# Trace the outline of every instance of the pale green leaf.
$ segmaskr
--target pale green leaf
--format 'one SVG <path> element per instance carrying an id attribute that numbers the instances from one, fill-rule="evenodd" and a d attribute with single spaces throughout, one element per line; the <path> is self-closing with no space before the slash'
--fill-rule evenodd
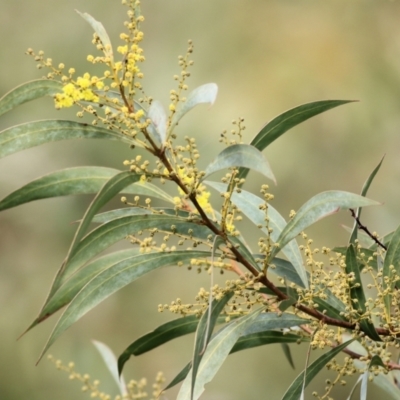
<path id="1" fill-rule="evenodd" d="M 90 24 L 92 28 L 98 36 L 104 48 L 104 53 L 112 59 L 113 59 L 113 54 L 111 41 L 102 23 L 93 18 L 92 16 L 87 13 L 81 13 L 80 11 L 76 10 L 77 13 Z"/>
<path id="2" fill-rule="evenodd" d="M 73 139 L 99 139 L 116 140 L 130 144 L 131 140 L 127 137 L 117 132 L 103 128 L 78 122 L 62 120 L 43 120 L 17 125 L 6 129 L 0 132 L 0 158 L 4 157 L 22 150 L 30 148 L 50 142 Z"/>
<path id="3" fill-rule="evenodd" d="M 114 354 L 110 348 L 106 345 L 100 341 L 92 340 L 92 342 L 100 354 L 110 373 L 119 388 L 121 396 L 127 395 L 127 388 L 123 376 L 120 377 L 118 373 L 117 360 Z"/>
<path id="4" fill-rule="evenodd" d="M 268 236 L 270 236 L 272 241 L 276 242 L 280 234 L 287 224 L 285 220 L 277 210 L 268 203 L 268 229 L 265 222 L 266 212 L 260 209 L 260 205 L 264 204 L 264 200 L 257 196 L 247 191 L 241 189 L 239 193 L 233 191 L 231 198 L 232 203 L 236 205 L 248 218 Z M 292 264 L 294 269 L 294 273 L 298 276 L 296 280 L 293 276 L 290 280 L 298 284 L 298 280 L 303 283 L 299 286 L 308 287 L 308 280 L 300 251 L 297 244 L 296 240 L 292 240 L 282 251 Z M 227 189 L 227 185 L 218 182 L 210 181 L 205 181 L 204 183 L 218 191 L 220 193 L 224 193 Z M 272 232 L 268 230 L 272 228 Z"/>
<path id="5" fill-rule="evenodd" d="M 161 267 L 169 265 L 175 265 L 179 262 L 189 261 L 193 258 L 202 258 L 210 256 L 208 252 L 194 251 L 187 250 L 168 253 L 151 253 L 133 257 L 130 259 L 124 260 L 102 271 L 83 287 L 81 291 L 75 296 L 60 318 L 50 336 L 40 357 L 41 358 L 46 351 L 63 332 L 84 315 L 100 303 L 111 295 L 145 274 Z"/>
<path id="6" fill-rule="evenodd" d="M 253 139 L 250 144 L 261 151 L 265 149 L 269 145 L 283 134 L 293 127 L 316 115 L 340 105 L 352 102 L 347 100 L 325 100 L 305 104 L 298 106 L 283 113 L 273 119 L 264 126 L 261 130 Z M 249 171 L 247 168 L 242 168 L 239 173 L 238 178 L 245 178 Z"/>
<path id="7" fill-rule="evenodd" d="M 192 398 L 196 400 L 200 397 L 204 390 L 204 386 L 211 381 L 222 365 L 232 348 L 248 326 L 249 326 L 264 308 L 261 308 L 247 315 L 237 319 L 227 326 L 211 340 L 203 357 L 198 370 L 194 393 Z M 184 381 L 178 394 L 177 400 L 191 400 L 191 374 L 189 374 Z"/>
<path id="8" fill-rule="evenodd" d="M 147 116 L 152 122 L 148 128 L 154 137 L 162 144 L 165 142 L 167 133 L 166 134 L 167 128 L 167 116 L 161 102 L 157 101 L 152 101 L 152 102 L 149 108 Z"/>
<path id="9" fill-rule="evenodd" d="M 233 167 L 246 167 L 259 172 L 268 178 L 275 182 L 275 178 L 267 160 L 258 149 L 250 145 L 242 144 L 235 144 L 226 148 L 221 152 L 218 155 L 207 167 L 203 179 L 218 171 Z"/>
<path id="10" fill-rule="evenodd" d="M 40 79 L 25 83 L 15 88 L 4 95 L 0 100 L 0 115 L 1 115 L 22 104 L 45 96 L 53 96 L 57 93 L 61 92 L 62 88 L 62 84 L 56 81 L 44 79 Z"/>
<path id="11" fill-rule="evenodd" d="M 304 230 L 319 220 L 343 209 L 362 207 L 381 204 L 377 202 L 356 194 L 340 191 L 327 191 L 318 194 L 305 203 L 297 212 L 293 219 L 288 223 L 281 233 L 277 241 L 280 247 L 275 249 L 271 252 L 270 259 L 271 259 L 293 239 Z"/>

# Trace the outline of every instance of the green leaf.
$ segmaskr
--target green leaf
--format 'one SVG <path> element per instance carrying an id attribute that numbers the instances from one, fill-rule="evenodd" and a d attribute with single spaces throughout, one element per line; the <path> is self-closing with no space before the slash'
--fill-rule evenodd
<path id="1" fill-rule="evenodd" d="M 275 178 L 268 162 L 261 152 L 251 145 L 241 144 L 235 144 L 226 148 L 221 152 L 218 155 L 207 167 L 203 179 L 216 172 L 231 167 L 246 167 L 259 172 L 276 183 Z"/>
<path id="2" fill-rule="evenodd" d="M 353 307 L 354 311 L 355 310 L 361 315 L 365 314 L 366 310 L 366 301 L 362 283 L 361 279 L 360 270 L 358 264 L 356 253 L 354 247 L 351 243 L 347 249 L 346 256 L 346 273 L 348 276 L 352 276 L 355 278 L 350 283 L 350 295 Z M 364 319 L 363 318 L 360 322 L 361 329 L 372 339 L 375 341 L 381 341 L 381 339 L 377 333 L 375 329 L 373 324 Z"/>
<path id="3" fill-rule="evenodd" d="M 257 226 L 261 226 L 261 230 L 275 242 L 276 242 L 280 234 L 287 224 L 285 220 L 275 208 L 268 204 L 268 228 L 272 229 L 272 233 L 267 229 L 265 220 L 266 216 L 266 212 L 260 209 L 260 205 L 264 204 L 264 200 L 253 194 L 244 190 L 240 189 L 240 193 L 233 192 L 231 198 L 232 203 L 236 205 L 241 211 L 244 214 Z M 292 264 L 297 278 L 292 277 L 291 281 L 295 283 L 302 282 L 299 286 L 308 287 L 308 278 L 303 263 L 302 256 L 298 247 L 296 240 L 293 240 L 282 250 L 288 259 Z M 218 191 L 220 193 L 224 193 L 227 189 L 227 185 L 218 182 L 210 181 L 205 181 L 204 183 Z"/>
<path id="4" fill-rule="evenodd" d="M 286 345 L 289 343 L 299 343 L 297 342 L 309 340 L 303 336 L 297 335 L 290 333 L 281 332 L 275 331 L 264 331 L 260 332 L 241 336 L 235 344 L 232 349 L 230 354 L 236 353 L 235 352 L 249 349 L 260 346 L 271 344 L 280 343 Z M 292 361 L 290 365 L 294 368 Z"/>
<path id="5" fill-rule="evenodd" d="M 147 117 L 151 120 L 152 124 L 148 128 L 151 132 L 153 137 L 155 137 L 160 144 L 165 144 L 167 133 L 167 116 L 161 102 L 157 101 L 153 101 L 149 108 Z"/>
<path id="6" fill-rule="evenodd" d="M 400 225 L 394 233 L 391 240 L 387 250 L 382 269 L 383 277 L 382 281 L 385 288 L 388 288 L 388 292 L 384 298 L 387 323 L 389 323 L 390 319 L 392 298 L 392 294 L 395 284 L 393 281 L 393 275 L 400 275 Z M 391 270 L 392 265 L 395 269 Z M 389 282 L 386 280 L 389 279 Z"/>
<path id="7" fill-rule="evenodd" d="M 346 209 L 381 204 L 373 200 L 368 199 L 362 196 L 347 192 L 339 191 L 327 191 L 318 194 L 305 203 L 297 212 L 295 216 L 286 226 L 281 233 L 277 241 L 280 247 L 275 249 L 271 252 L 270 259 L 271 259 L 282 249 L 301 232 L 319 220 L 336 212 L 342 209 Z"/>
<path id="8" fill-rule="evenodd" d="M 288 342 L 283 342 L 282 344 L 281 342 L 281 347 L 286 358 L 289 364 L 292 368 L 293 369 L 295 369 L 295 367 L 291 352 L 290 347 L 287 343 Z M 302 341 L 302 337 L 300 336 L 298 336 L 296 342 Z M 282 336 L 286 335 L 282 332 L 275 332 L 282 334 Z M 292 336 L 296 336 L 298 335 L 294 335 Z M 260 334 L 255 334 L 258 335 Z"/>
<path id="9" fill-rule="evenodd" d="M 282 398 L 282 400 L 296 400 L 300 398 L 302 392 L 303 386 L 303 382 L 305 382 L 305 387 L 309 384 L 314 377 L 320 372 L 325 365 L 341 351 L 347 347 L 347 346 L 356 339 L 352 339 L 332 349 L 326 353 L 321 356 L 305 369 L 292 383 Z"/>
<path id="10" fill-rule="evenodd" d="M 118 241 L 125 239 L 128 235 L 132 235 L 140 231 L 148 229 L 156 229 L 161 232 L 172 232 L 189 237 L 204 239 L 213 234 L 209 228 L 203 225 L 197 224 L 193 221 L 189 222 L 185 219 L 172 215 L 152 214 L 154 215 L 143 214 L 121 217 L 103 224 L 98 227 L 85 236 L 76 247 L 74 251 L 74 255 L 70 258 L 66 266 L 67 270 L 61 280 L 62 283 L 73 272 L 81 267 L 88 261 L 95 256 Z"/>
<path id="11" fill-rule="evenodd" d="M 335 107 L 352 102 L 348 100 L 326 100 L 324 101 L 319 101 L 301 105 L 289 110 L 278 116 L 265 125 L 257 135 L 253 139 L 250 144 L 261 151 L 263 150 L 275 140 L 290 129 L 295 126 L 305 121 L 310 118 Z M 238 178 L 245 178 L 249 171 L 247 168 L 242 168 L 239 173 Z"/>
<path id="12" fill-rule="evenodd" d="M 205 352 L 218 318 L 227 303 L 234 293 L 232 292 L 227 292 L 221 299 L 213 301 L 201 318 L 197 327 L 192 362 L 192 371 L 191 398 L 193 398 L 195 383 L 198 370 L 201 361 Z"/>
<path id="13" fill-rule="evenodd" d="M 127 388 L 123 376 L 120 377 L 118 373 L 117 362 L 115 355 L 109 347 L 100 341 L 92 340 L 94 345 L 100 354 L 110 373 L 117 385 L 119 389 L 122 396 L 127 395 Z"/>
<path id="14" fill-rule="evenodd" d="M 62 120 L 44 120 L 21 124 L 4 130 L 0 132 L 0 158 L 4 157 L 22 150 L 30 148 L 50 142 L 73 139 L 100 139 L 117 140 L 129 144 L 133 141 L 127 137 L 121 134 L 104 128 L 77 122 Z"/>
<path id="15" fill-rule="evenodd" d="M 365 248 L 361 248 L 360 250 L 359 248 L 359 254 L 357 255 L 357 259 L 360 271 L 361 270 L 367 265 L 371 267 L 376 271 L 378 271 L 377 257 L 378 256 L 374 255 L 375 251 Z M 336 247 L 332 249 L 332 251 L 344 255 L 345 255 L 347 251 L 347 247 Z M 371 257 L 373 259 L 369 261 L 368 261 Z"/>
<path id="16" fill-rule="evenodd" d="M 112 59 L 113 59 L 113 55 L 112 46 L 110 39 L 102 23 L 93 18 L 92 16 L 87 13 L 81 13 L 80 11 L 76 10 L 77 13 L 90 24 L 92 28 L 98 36 L 99 37 L 104 48 L 104 52 L 106 56 L 108 56 Z"/>
<path id="17" fill-rule="evenodd" d="M 300 287 L 305 288 L 304 282 L 300 278 L 293 264 L 286 260 L 279 258 L 275 257 L 271 262 L 268 271 L 294 283 Z M 266 256 L 262 255 L 264 259 L 264 257 Z"/>
<path id="18" fill-rule="evenodd" d="M 217 94 L 218 90 L 218 86 L 214 83 L 209 83 L 198 87 L 191 92 L 184 103 L 181 103 L 181 108 L 177 111 L 173 120 L 173 123 L 168 132 L 172 132 L 173 128 L 177 125 L 181 118 L 194 107 L 200 104 L 208 104 L 213 105 L 216 99 Z"/>
<path id="19" fill-rule="evenodd" d="M 22 84 L 5 94 L 0 100 L 0 115 L 1 115 L 22 104 L 45 96 L 53 96 L 62 90 L 62 84 L 56 81 L 44 79 L 39 79 Z"/>
<path id="20" fill-rule="evenodd" d="M 362 196 L 366 196 L 370 186 L 372 182 L 380 168 L 382 164 L 384 157 L 383 157 L 379 163 L 372 172 L 367 179 L 363 186 L 361 193 Z M 358 228 L 357 221 L 355 221 L 352 233 L 351 232 L 350 243 L 354 244 L 357 238 Z M 359 218 L 361 215 L 361 208 L 358 208 L 356 212 L 356 216 Z"/>
<path id="21" fill-rule="evenodd" d="M 116 252 L 106 255 L 93 261 L 70 276 L 47 301 L 37 318 L 28 330 L 44 320 L 69 303 L 86 284 L 102 271 L 123 260 L 130 259 L 135 256 L 140 255 L 140 249 L 135 248 Z"/>
<path id="22" fill-rule="evenodd" d="M 81 291 L 76 295 L 64 312 L 57 323 L 46 344 L 39 360 L 47 350 L 61 334 L 75 322 L 101 302 L 111 295 L 135 280 L 147 273 L 163 266 L 172 265 L 195 258 L 208 257 L 209 252 L 193 251 L 186 250 L 168 253 L 151 253 L 133 257 L 130 259 L 124 260 L 102 271 L 83 287 Z"/>
<path id="23" fill-rule="evenodd" d="M 199 366 L 194 392 L 193 399 L 197 400 L 201 395 L 204 390 L 204 385 L 211 381 L 221 366 L 238 339 L 264 308 L 260 308 L 247 315 L 246 315 L 235 320 L 230 324 L 223 328 L 220 334 L 216 335 L 210 342 Z M 191 375 L 188 375 L 182 385 L 178 395 L 177 400 L 187 400 L 191 399 Z"/>

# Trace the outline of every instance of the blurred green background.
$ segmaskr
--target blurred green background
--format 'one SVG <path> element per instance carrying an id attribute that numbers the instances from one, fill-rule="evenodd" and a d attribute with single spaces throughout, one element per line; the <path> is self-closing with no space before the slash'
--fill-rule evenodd
<path id="1" fill-rule="evenodd" d="M 145 17 L 145 81 L 147 93 L 167 104 L 169 90 L 174 87 L 173 75 L 178 72 L 177 55 L 186 53 L 187 39 L 193 39 L 195 46 L 195 63 L 189 83 L 191 89 L 206 82 L 216 82 L 219 87 L 218 99 L 213 108 L 199 107 L 180 125 L 180 134 L 197 136 L 199 148 L 204 151 L 203 166 L 222 148 L 215 145 L 221 131 L 231 128 L 231 120 L 241 116 L 245 118 L 245 138 L 248 142 L 267 121 L 282 112 L 299 104 L 322 99 L 355 99 L 361 101 L 334 109 L 299 126 L 270 146 L 266 152 L 279 185 L 271 189 L 275 195 L 274 205 L 284 216 L 318 192 L 335 189 L 359 192 L 365 179 L 385 153 L 387 157 L 368 195 L 385 205 L 365 210 L 362 220 L 373 230 L 383 234 L 396 228 L 400 222 L 399 181 L 400 117 L 400 3 L 396 1 L 348 0 L 302 1 L 286 0 L 218 1 L 190 0 L 144 0 L 142 6 Z M 63 198 L 31 203 L 0 214 L 0 399 L 60 400 L 88 398 L 77 383 L 70 382 L 45 359 L 35 368 L 35 361 L 56 319 L 51 318 L 17 342 L 17 338 L 35 316 L 44 300 L 52 278 L 65 256 L 76 227 L 69 222 L 80 219 L 91 198 L 85 196 L 78 198 Z M 62 62 L 82 73 L 87 69 L 86 55 L 95 53 L 91 43 L 92 31 L 88 24 L 75 13 L 74 9 L 87 12 L 103 23 L 116 44 L 126 12 L 118 1 L 102 0 L 36 1 L 0 1 L 0 29 L 1 44 L 0 95 L 20 84 L 43 76 L 32 59 L 24 54 L 27 47 L 43 51 L 57 63 Z M 105 342 L 118 354 L 137 337 L 174 316 L 157 313 L 157 304 L 169 302 L 179 296 L 186 302 L 192 302 L 198 286 L 208 286 L 207 276 L 170 267 L 146 277 L 113 296 L 87 315 L 60 338 L 50 352 L 66 362 L 74 359 L 78 370 L 101 379 L 105 390 L 115 393 L 115 388 L 90 341 L 94 339 Z M 293 348 L 297 370 L 293 371 L 282 357 L 281 349 L 276 345 L 233 355 L 204 394 L 206 400 L 278 399 L 303 366 L 306 346 Z M 131 157 L 131 151 L 115 143 L 96 141 L 75 141 L 50 144 L 7 157 L 0 164 L 0 197 L 39 176 L 69 166 L 98 165 L 122 168 L 122 160 Z M 125 376 L 137 379 L 145 375 L 150 380 L 161 369 L 170 381 L 190 357 L 193 338 L 189 337 L 129 361 Z M 74 111 L 54 111 L 51 99 L 43 99 L 20 107 L 0 118 L 0 129 L 19 123 L 46 118 L 74 118 Z M 348 237 L 341 224 L 351 225 L 350 215 L 343 212 L 319 223 L 309 231 L 317 245 L 331 246 L 344 244 Z M 253 173 L 246 189 L 257 192 L 262 178 Z M 311 388 L 324 388 L 323 379 L 319 378 Z M 337 398 L 344 398 L 346 392 L 335 391 Z M 177 392 L 172 391 L 166 397 L 172 400 Z M 379 391 L 370 390 L 370 400 Z"/>

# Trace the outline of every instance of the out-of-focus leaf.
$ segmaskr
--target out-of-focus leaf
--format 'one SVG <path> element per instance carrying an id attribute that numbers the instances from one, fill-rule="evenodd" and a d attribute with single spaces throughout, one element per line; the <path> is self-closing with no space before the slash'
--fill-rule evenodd
<path id="1" fill-rule="evenodd" d="M 207 226 L 189 222 L 185 219 L 171 215 L 153 214 L 154 215 L 140 214 L 118 218 L 103 224 L 92 231 L 82 239 L 75 249 L 74 254 L 69 260 L 67 267 L 68 271 L 61 279 L 61 283 L 72 273 L 83 265 L 92 258 L 115 243 L 123 239 L 140 231 L 148 229 L 156 229 L 162 232 L 174 232 L 189 237 L 205 239 L 212 233 Z"/>
<path id="2" fill-rule="evenodd" d="M 102 43 L 104 50 L 105 55 L 113 59 L 113 53 L 111 41 L 102 23 L 93 18 L 90 14 L 86 13 L 82 13 L 77 10 L 75 11 L 90 24 L 92 28 L 98 36 Z"/>
<path id="3" fill-rule="evenodd" d="M 320 372 L 325 365 L 341 351 L 347 347 L 354 339 L 352 339 L 332 349 L 326 353 L 321 356 L 306 368 L 292 383 L 282 398 L 282 400 L 295 400 L 299 399 L 303 388 L 303 382 L 305 383 L 305 387 L 309 384 L 314 377 Z"/>
<path id="4" fill-rule="evenodd" d="M 265 331 L 241 336 L 233 347 L 230 354 L 236 353 L 235 352 L 269 344 L 280 343 L 287 346 L 287 343 L 296 343 L 307 340 L 304 336 L 296 335 L 291 333 L 287 333 L 275 331 Z M 294 368 L 292 360 L 290 363 L 293 368 Z"/>
<path id="5" fill-rule="evenodd" d="M 265 219 L 267 214 L 262 210 L 260 210 L 260 205 L 264 204 L 264 200 L 253 194 L 242 189 L 240 193 L 233 192 L 231 199 L 232 201 L 256 226 L 261 226 L 261 230 L 272 239 L 275 243 L 287 223 L 277 210 L 268 203 L 268 228 L 272 229 L 272 232 L 268 231 Z M 294 269 L 294 273 L 297 274 L 297 278 L 293 277 L 289 280 L 295 283 L 302 282 L 299 286 L 308 287 L 308 283 L 306 271 L 303 265 L 302 257 L 299 249 L 296 240 L 292 240 L 282 251 L 292 264 Z M 227 185 L 218 182 L 208 181 L 203 182 L 221 193 L 226 191 Z"/>
<path id="6" fill-rule="evenodd" d="M 100 341 L 92 340 L 93 343 L 103 359 L 111 375 L 115 381 L 120 390 L 121 395 L 123 396 L 127 394 L 127 388 L 123 376 L 120 377 L 118 373 L 117 360 L 114 354 L 110 348 L 106 345 Z"/>
<path id="7" fill-rule="evenodd" d="M 218 171 L 232 167 L 240 167 L 242 166 L 259 172 L 276 183 L 275 178 L 268 162 L 261 152 L 251 145 L 241 144 L 235 144 L 226 148 L 221 152 L 218 155 L 207 167 L 203 179 Z"/>
<path id="8" fill-rule="evenodd" d="M 40 79 L 25 83 L 13 89 L 4 95 L 0 100 L 0 115 L 1 115 L 22 104 L 32 100 L 46 96 L 52 96 L 61 91 L 62 87 L 62 84 L 56 81 L 44 79 Z"/>
<path id="9" fill-rule="evenodd" d="M 76 139 L 100 139 L 117 140 L 126 143 L 132 143 L 131 139 L 119 133 L 103 128 L 78 122 L 62 120 L 43 120 L 17 125 L 6 129 L 0 132 L 0 158 L 4 157 L 22 150 L 34 147 L 45 143 L 63 140 Z"/>
<path id="10" fill-rule="evenodd" d="M 174 128 L 182 117 L 194 107 L 200 104 L 208 104 L 213 105 L 216 99 L 217 94 L 218 90 L 218 86 L 214 83 L 208 83 L 210 84 L 205 84 L 198 87 L 191 92 L 184 103 L 181 103 L 181 108 L 177 112 L 174 117 L 172 127 L 171 125 L 170 132 Z"/>
<path id="11" fill-rule="evenodd" d="M 212 301 L 211 307 L 208 308 L 201 318 L 196 331 L 194 349 L 192 361 L 192 371 L 191 398 L 193 397 L 196 378 L 200 363 L 206 350 L 213 331 L 218 318 L 228 301 L 233 296 L 233 292 L 227 292 L 221 299 Z"/>
<path id="12" fill-rule="evenodd" d="M 337 106 L 352 102 L 348 100 L 327 100 L 323 101 L 319 101 L 305 104 L 298 106 L 283 113 L 276 117 L 265 125 L 257 135 L 253 139 L 250 144 L 261 151 L 265 149 L 270 144 L 288 130 L 312 117 Z M 247 176 L 249 170 L 245 168 L 242 168 L 239 173 L 238 178 L 244 178 Z"/>
<path id="13" fill-rule="evenodd" d="M 286 342 L 282 343 L 281 342 L 281 347 L 286 359 L 289 363 L 289 365 L 293 368 L 291 369 L 295 369 L 295 367 L 291 352 L 290 347 Z M 301 340 L 301 336 L 298 336 L 298 340 Z M 278 333 L 282 333 L 283 336 L 283 334 L 282 332 L 278 332 Z M 294 336 L 296 336 L 295 334 Z"/>
<path id="14" fill-rule="evenodd" d="M 372 172 L 367 179 L 363 186 L 361 193 L 362 196 L 366 196 L 370 186 L 372 182 L 380 168 L 382 164 L 384 157 L 383 157 L 379 163 Z M 357 238 L 358 228 L 357 222 L 355 220 L 353 230 L 350 237 L 350 243 L 354 244 Z M 358 208 L 356 212 L 356 216 L 359 218 L 361 215 L 361 208 Z"/>
<path id="15" fill-rule="evenodd" d="M 166 139 L 167 123 L 167 116 L 161 102 L 157 101 L 153 101 L 150 106 L 148 112 L 148 116 L 152 123 L 149 127 L 152 134 L 161 144 L 164 144 Z"/>
<path id="16" fill-rule="evenodd" d="M 400 225 L 394 233 L 388 247 L 386 255 L 384 260 L 382 272 L 383 274 L 383 284 L 385 288 L 389 288 L 388 292 L 384 298 L 387 321 L 389 321 L 391 311 L 390 311 L 392 299 L 392 292 L 394 285 L 392 277 L 395 275 L 400 275 Z M 390 282 L 385 282 L 387 278 Z M 390 270 L 393 265 L 394 269 Z"/>
<path id="17" fill-rule="evenodd" d="M 140 254 L 140 249 L 135 248 L 112 253 L 104 256 L 93 261 L 73 274 L 67 279 L 47 302 L 36 319 L 33 325 L 35 325 L 47 318 L 53 314 L 71 301 L 82 288 L 100 272 L 123 260 L 133 257 Z"/>
<path id="18" fill-rule="evenodd" d="M 346 274 L 355 278 L 350 282 L 350 294 L 353 307 L 357 312 L 361 315 L 365 314 L 366 310 L 366 301 L 362 283 L 361 279 L 360 270 L 358 264 L 355 250 L 354 245 L 350 244 L 347 250 L 346 255 Z M 368 322 L 369 321 L 363 318 L 360 322 L 361 329 L 372 339 L 375 341 L 381 341 L 381 339 L 377 333 L 375 329 L 373 324 Z"/>
<path id="19" fill-rule="evenodd" d="M 191 395 L 191 381 L 192 376 L 189 374 L 184 381 L 178 394 L 177 400 L 190 400 L 191 398 L 196 400 L 200 397 L 204 390 L 204 386 L 213 379 L 234 345 L 249 325 L 250 325 L 263 309 L 261 308 L 251 313 L 237 319 L 222 329 L 221 333 L 216 335 L 210 342 L 199 366 L 193 397 Z"/>
<path id="20" fill-rule="evenodd" d="M 280 247 L 275 249 L 271 252 L 270 259 L 272 259 L 279 251 L 281 249 L 301 232 L 319 220 L 336 212 L 342 209 L 346 209 L 358 207 L 362 207 L 381 204 L 373 200 L 368 199 L 362 196 L 347 192 L 339 191 L 327 191 L 318 194 L 305 203 L 297 212 L 293 219 L 288 223 L 281 233 L 277 241 Z"/>
<path id="21" fill-rule="evenodd" d="M 143 254 L 117 263 L 99 273 L 89 282 L 85 285 L 82 289 L 74 298 L 61 316 L 49 338 L 39 359 L 62 333 L 74 323 L 101 302 L 120 289 L 149 272 L 164 266 L 172 265 L 189 260 L 193 258 L 201 258 L 210 256 L 208 252 L 194 251 L 187 250 L 168 253 L 164 252 L 158 253 Z"/>
<path id="22" fill-rule="evenodd" d="M 164 391 L 165 391 L 171 388 L 184 380 L 189 373 L 191 369 L 191 362 L 189 362 L 175 377 L 163 390 Z"/>

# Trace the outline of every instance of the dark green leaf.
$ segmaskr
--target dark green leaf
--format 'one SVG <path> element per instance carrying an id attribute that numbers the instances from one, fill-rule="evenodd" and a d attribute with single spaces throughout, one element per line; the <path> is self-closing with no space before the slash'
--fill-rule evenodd
<path id="1" fill-rule="evenodd" d="M 400 225 L 394 233 L 388 247 L 387 252 L 385 257 L 382 271 L 383 275 L 383 283 L 385 288 L 389 288 L 387 294 L 384 298 L 385 305 L 386 319 L 389 323 L 390 319 L 392 296 L 392 292 L 395 285 L 393 281 L 393 275 L 400 275 Z M 392 265 L 395 269 L 391 270 Z M 389 281 L 385 282 L 387 278 Z"/>
<path id="2" fill-rule="evenodd" d="M 359 269 L 362 270 L 367 265 L 371 267 L 376 271 L 378 270 L 377 260 L 377 256 L 375 254 L 374 256 L 375 251 L 365 248 L 361 248 L 358 255 L 357 256 L 357 260 L 359 265 Z M 345 255 L 347 250 L 347 247 L 336 247 L 332 249 L 332 251 L 344 255 Z"/>
<path id="3" fill-rule="evenodd" d="M 46 351 L 63 332 L 84 315 L 105 299 L 125 286 L 147 273 L 163 266 L 172 265 L 189 260 L 193 258 L 202 258 L 210 256 L 208 252 L 194 251 L 186 251 L 166 253 L 153 253 L 140 255 L 117 263 L 99 273 L 89 282 L 85 285 L 82 289 L 74 298 L 61 316 L 49 338 L 40 357 L 41 358 Z"/>
<path id="4" fill-rule="evenodd" d="M 108 129 L 77 122 L 61 120 L 44 120 L 21 124 L 4 130 L 0 132 L 0 158 L 4 157 L 22 150 L 30 148 L 50 142 L 73 139 L 101 139 L 116 140 L 130 144 L 131 140 L 127 137 L 121 134 Z"/>
<path id="5" fill-rule="evenodd" d="M 356 339 L 352 339 L 332 349 L 326 353 L 321 356 L 305 369 L 292 383 L 282 398 L 282 400 L 297 400 L 300 398 L 303 387 L 303 382 L 305 382 L 305 387 L 309 384 L 314 377 L 318 374 L 326 364 L 340 352 L 347 347 L 347 346 Z"/>
<path id="6" fill-rule="evenodd" d="M 281 342 L 281 347 L 286 358 L 293 370 L 295 367 L 291 352 L 290 347 L 286 342 L 282 343 Z M 295 342 L 302 340 L 302 336 L 298 336 L 298 340 Z M 278 332 L 276 333 L 280 333 L 282 332 Z M 295 334 L 294 336 L 296 336 Z"/>
<path id="7" fill-rule="evenodd" d="M 239 167 L 243 166 L 259 172 L 268 178 L 275 182 L 275 178 L 268 162 L 261 152 L 251 145 L 239 144 L 235 144 L 226 148 L 221 152 L 218 155 L 207 167 L 203 179 L 216 172 L 221 170 L 233 167 Z"/>
<path id="8" fill-rule="evenodd" d="M 44 79 L 40 79 L 25 83 L 17 87 L 4 95 L 0 100 L 0 115 L 1 115 L 22 104 L 35 99 L 40 98 L 44 96 L 53 96 L 62 90 L 62 84 L 56 81 Z"/>
<path id="9" fill-rule="evenodd" d="M 370 186 L 372 182 L 380 168 L 382 164 L 384 157 L 383 157 L 379 163 L 372 172 L 367 179 L 363 186 L 361 193 L 362 196 L 366 196 Z M 357 222 L 355 220 L 353 230 L 351 234 L 350 241 L 350 243 L 354 244 L 357 238 L 358 228 Z M 361 215 L 361 208 L 357 208 L 356 215 L 359 218 Z"/>
<path id="10" fill-rule="evenodd" d="M 275 140 L 291 128 L 305 121 L 310 118 L 335 107 L 352 102 L 348 100 L 327 100 L 323 101 L 319 101 L 300 105 L 281 114 L 266 124 L 256 136 L 251 140 L 251 145 L 262 151 Z M 245 168 L 242 168 L 239 173 L 238 178 L 244 178 L 247 176 L 249 170 Z"/>

